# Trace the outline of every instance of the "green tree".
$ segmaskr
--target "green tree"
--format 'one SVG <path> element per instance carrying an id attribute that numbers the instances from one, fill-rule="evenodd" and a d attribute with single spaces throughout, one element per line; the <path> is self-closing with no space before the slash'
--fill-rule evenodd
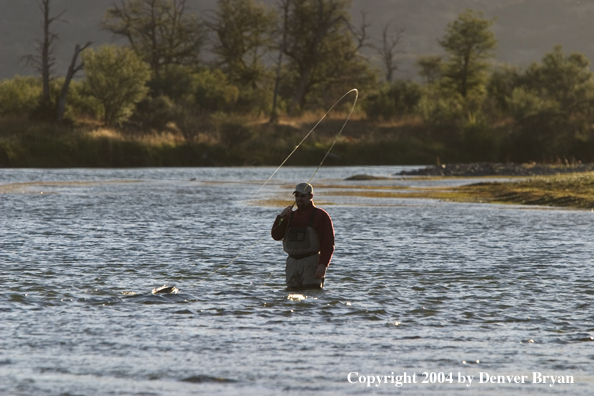
<path id="1" fill-rule="evenodd" d="M 206 28 L 199 20 L 197 15 L 188 11 L 185 0 L 122 0 L 120 7 L 116 5 L 109 8 L 102 23 L 103 28 L 127 39 L 132 49 L 145 61 L 149 64 L 154 74 L 159 75 L 163 69 L 169 65 L 189 65 L 197 68 L 200 63 L 200 54 L 205 45 L 207 34 Z"/>
<path id="2" fill-rule="evenodd" d="M 564 54 L 562 46 L 558 45 L 554 47 L 553 51 L 545 54 L 541 64 L 533 64 L 526 70 L 523 80 L 523 85 L 529 89 L 537 91 L 540 96 L 557 102 L 561 110 L 569 115 L 573 115 L 590 111 L 594 102 L 594 75 L 590 70 L 590 63 L 586 56 L 580 53 Z"/>
<path id="3" fill-rule="evenodd" d="M 522 87 L 517 87 L 513 91 L 508 104 L 510 113 L 515 119 L 517 126 L 515 132 L 514 157 L 518 160 L 524 161 L 531 160 L 549 160 L 557 156 L 566 156 L 568 152 L 568 144 L 567 134 L 575 132 L 573 126 L 569 119 L 563 115 L 558 102 L 540 96 L 537 91 L 532 90 Z"/>
<path id="4" fill-rule="evenodd" d="M 227 74 L 230 82 L 245 86 L 257 87 L 257 83 L 266 71 L 263 59 L 269 52 L 273 43 L 272 34 L 275 28 L 277 20 L 276 11 L 263 4 L 256 3 L 252 0 L 219 0 L 215 16 L 209 25 L 217 36 L 212 49 L 217 58 L 220 68 Z"/>
<path id="5" fill-rule="evenodd" d="M 427 56 L 419 56 L 416 62 L 416 64 L 419 69 L 418 75 L 422 77 L 426 84 L 431 84 L 435 82 L 441 78 L 442 68 L 442 64 L 443 58 L 439 55 L 429 55 Z"/>
<path id="6" fill-rule="evenodd" d="M 229 82 L 240 88 L 237 104 L 237 110 L 248 111 L 256 109 L 261 110 L 269 102 L 270 90 L 265 88 L 271 84 L 272 72 L 265 64 L 265 58 L 269 57 L 274 43 L 273 33 L 276 27 L 277 19 L 276 10 L 263 4 L 259 4 L 252 0 L 219 0 L 217 9 L 209 25 L 215 36 L 213 51 L 216 56 L 216 61 L 220 69 L 224 71 L 228 77 Z"/>
<path id="7" fill-rule="evenodd" d="M 590 64 L 585 55 L 578 53 L 565 55 L 561 46 L 557 46 L 544 56 L 541 63 L 533 63 L 519 79 L 508 101 L 509 111 L 518 125 L 518 140 L 525 147 L 524 151 L 530 155 L 532 159 L 547 159 L 570 156 L 572 148 L 580 140 L 586 139 L 592 132 L 591 126 L 594 121 L 594 75 L 590 70 Z"/>
<path id="8" fill-rule="evenodd" d="M 487 84 L 487 107 L 490 107 L 494 116 L 500 117 L 504 117 L 508 115 L 510 110 L 509 105 L 514 89 L 520 86 L 522 77 L 519 69 L 515 67 L 505 66 L 495 69 L 491 75 Z"/>
<path id="9" fill-rule="evenodd" d="M 284 92 L 292 92 L 291 103 L 289 107 L 289 113 L 304 109 L 310 100 L 309 95 L 320 97 L 339 84 L 347 82 L 351 88 L 362 79 L 368 83 L 371 78 L 367 62 L 358 55 L 358 48 L 349 25 L 350 17 L 349 8 L 351 4 L 351 0 L 304 0 L 300 1 L 282 0 L 280 6 L 288 8 L 287 24 L 281 28 L 286 34 L 283 48 L 288 60 L 286 67 L 288 75 Z"/>
<path id="10" fill-rule="evenodd" d="M 488 79 L 489 59 L 493 57 L 497 45 L 497 41 L 491 27 L 494 21 L 484 19 L 482 12 L 478 12 L 468 9 L 459 15 L 457 20 L 447 25 L 445 36 L 439 42 L 446 52 L 448 57 L 443 69 L 443 84 L 451 89 L 465 100 L 473 96 L 483 97 L 485 85 Z"/>
<path id="11" fill-rule="evenodd" d="M 110 125 L 124 120 L 131 115 L 135 105 L 145 97 L 148 91 L 146 84 L 150 77 L 150 67 L 138 57 L 131 49 L 109 45 L 104 45 L 95 50 L 89 49 L 83 52 L 82 56 L 85 66 L 85 87 L 89 94 L 99 102 L 102 108 L 102 117 L 105 124 Z"/>

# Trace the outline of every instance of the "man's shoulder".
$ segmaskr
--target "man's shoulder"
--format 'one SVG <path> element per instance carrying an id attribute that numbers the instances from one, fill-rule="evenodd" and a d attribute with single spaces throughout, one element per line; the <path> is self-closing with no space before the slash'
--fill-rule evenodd
<path id="1" fill-rule="evenodd" d="M 330 219 L 330 216 L 327 211 L 321 208 L 316 206 L 315 208 L 317 212 L 320 216 L 325 217 Z"/>

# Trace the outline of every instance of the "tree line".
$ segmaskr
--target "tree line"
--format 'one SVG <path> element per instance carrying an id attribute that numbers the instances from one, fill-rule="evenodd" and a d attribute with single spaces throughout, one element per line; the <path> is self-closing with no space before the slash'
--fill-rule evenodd
<path id="1" fill-rule="evenodd" d="M 105 45 L 85 49 L 81 54 L 85 75 L 80 83 L 70 82 L 73 93 L 68 99 L 75 111 L 89 110 L 110 126 L 125 121 L 135 113 L 142 118 L 143 111 L 164 113 L 167 107 L 172 113 L 189 111 L 208 112 L 219 111 L 276 116 L 282 112 L 294 114 L 324 105 L 334 93 L 361 82 L 370 87 L 376 80 L 368 61 L 357 52 L 368 39 L 351 24 L 350 0 L 279 0 L 275 8 L 250 0 L 219 0 L 213 12 L 199 15 L 189 10 L 186 0 L 123 0 L 108 9 L 102 21 L 102 28 L 125 40 L 126 46 Z M 54 59 L 52 49 L 58 37 L 50 30 L 62 14 L 50 17 L 51 0 L 40 0 L 44 30 L 43 39 L 38 42 L 38 53 L 27 58 L 42 76 L 44 107 L 58 95 L 50 93 L 50 79 L 56 85 L 58 79 L 52 79 Z M 34 103 L 22 103 L 10 109 L 2 108 L 2 113 L 19 111 L 19 106 L 29 109 Z M 14 83 L 30 87 L 35 82 L 16 77 Z"/>
<path id="2" fill-rule="evenodd" d="M 123 39 L 124 45 L 103 45 L 96 47 L 82 43 L 76 47 L 65 78 L 55 78 L 53 50 L 57 38 L 51 28 L 63 15 L 51 16 L 51 0 L 39 0 L 44 30 L 36 53 L 26 58 L 40 73 L 41 78 L 15 76 L 0 85 L 0 115 L 29 117 L 59 122 L 83 118 L 97 120 L 106 125 L 141 131 L 176 129 L 190 142 L 220 114 L 236 114 L 267 118 L 274 123 L 282 114 L 297 116 L 307 111 L 325 109 L 345 92 L 356 86 L 362 93 L 362 112 L 369 121 L 389 123 L 395 121 L 422 124 L 421 138 L 437 144 L 443 152 L 462 147 L 470 160 L 551 160 L 558 157 L 591 160 L 594 156 L 594 78 L 586 55 L 578 53 L 566 54 L 559 45 L 528 67 L 494 66 L 497 40 L 492 30 L 493 20 L 486 19 L 482 13 L 468 9 L 449 24 L 439 41 L 443 55 L 419 56 L 417 60 L 418 81 L 397 79 L 399 45 L 406 31 L 390 22 L 383 27 L 381 39 L 374 39 L 368 34 L 370 25 L 363 14 L 359 26 L 352 24 L 350 0 L 278 0 L 273 7 L 251 0 L 218 0 L 216 10 L 200 15 L 190 10 L 185 0 L 122 0 L 108 9 L 102 21 L 102 28 Z M 362 48 L 373 48 L 381 60 L 382 69 L 375 68 L 369 57 L 362 54 Z M 85 75 L 80 80 L 72 77 L 82 69 Z"/>
<path id="3" fill-rule="evenodd" d="M 418 56 L 417 67 L 423 82 L 403 81 L 382 84 L 378 92 L 371 95 L 365 103 L 366 115 L 372 119 L 414 116 L 422 120 L 428 133 L 436 140 L 466 153 L 458 158 L 465 160 L 565 161 L 594 161 L 594 78 L 588 58 L 582 53 L 566 54 L 558 44 L 538 62 L 534 62 L 524 69 L 508 65 L 492 66 L 498 41 L 491 29 L 494 20 L 486 20 L 480 12 L 466 10 L 447 26 L 446 32 L 439 42 L 445 55 Z"/>

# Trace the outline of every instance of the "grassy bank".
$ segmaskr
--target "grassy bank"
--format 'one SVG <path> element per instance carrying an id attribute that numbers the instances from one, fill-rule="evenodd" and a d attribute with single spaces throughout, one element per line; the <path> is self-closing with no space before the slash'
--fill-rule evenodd
<path id="1" fill-rule="evenodd" d="M 161 132 L 133 131 L 122 129 L 107 129 L 95 124 L 81 122 L 69 127 L 61 127 L 32 121 L 0 119 L 0 167 L 124 167 L 165 166 L 210 166 L 279 165 L 317 122 L 320 115 L 315 114 L 297 119 L 285 119 L 273 125 L 263 120 L 250 120 L 234 117 L 220 120 L 189 136 L 183 134 L 173 126 Z M 420 125 L 414 122 L 390 123 L 375 123 L 360 119 L 354 119 L 349 122 L 326 161 L 326 165 L 385 165 L 434 163 L 437 156 L 448 157 L 448 150 L 443 143 L 428 138 Z M 344 116 L 324 120 L 291 158 L 286 165 L 317 165 L 333 142 L 344 121 Z"/>
<path id="2" fill-rule="evenodd" d="M 40 168 L 81 167 L 131 167 L 154 166 L 197 166 L 204 165 L 201 157 L 205 151 L 204 144 L 185 145 L 181 138 L 170 133 L 152 134 L 140 136 L 129 135 L 116 131 L 90 125 L 84 125 L 76 127 L 57 127 L 41 123 L 3 120 L 0 124 L 0 167 L 36 167 Z"/>
<path id="3" fill-rule="evenodd" d="M 454 199 L 501 203 L 528 205 L 537 205 L 586 209 L 594 209 L 594 171 L 589 173 L 548 176 L 542 176 L 514 182 L 488 183 L 479 183 L 456 188 L 452 192 L 456 197 Z"/>
<path id="4" fill-rule="evenodd" d="M 217 113 L 208 117 L 182 132 L 174 125 L 164 126 L 162 131 L 142 130 L 137 125 L 108 129 L 90 121 L 80 120 L 68 127 L 58 127 L 46 123 L 15 119 L 0 119 L 0 167 L 148 167 L 171 166 L 278 166 L 315 125 L 323 114 L 310 114 L 295 118 L 283 118 L 276 124 L 270 124 L 264 119 Z M 327 166 L 369 165 L 418 165 L 481 162 L 531 162 L 532 158 L 525 154 L 517 154 L 524 145 L 514 146 L 509 124 L 490 129 L 487 137 L 470 136 L 465 129 L 430 126 L 415 118 L 389 122 L 373 122 L 356 115 L 349 122 L 325 162 Z M 344 122 L 346 115 L 337 113 L 323 121 L 288 161 L 286 165 L 317 165 L 333 143 Z M 542 162 L 575 164 L 579 162 L 590 163 L 594 158 L 587 154 L 577 157 L 560 155 L 542 157 Z M 594 142 L 581 142 L 585 152 L 594 152 Z"/>
<path id="5" fill-rule="evenodd" d="M 336 189 L 331 195 L 346 195 L 373 198 L 392 198 L 437 199 L 446 201 L 461 202 L 530 205 L 534 205 L 583 209 L 594 209 L 594 172 L 587 172 L 583 173 L 561 174 L 550 176 L 540 176 L 528 178 L 519 178 L 515 181 L 489 182 L 484 182 L 454 187 L 429 187 L 425 188 L 417 187 L 413 188 L 389 185 L 383 186 L 361 184 L 356 186 L 336 185 L 329 185 L 323 187 Z"/>

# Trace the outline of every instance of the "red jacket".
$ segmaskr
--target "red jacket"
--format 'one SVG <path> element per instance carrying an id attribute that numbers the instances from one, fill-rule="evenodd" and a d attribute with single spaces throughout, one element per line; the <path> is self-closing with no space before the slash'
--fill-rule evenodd
<path id="1" fill-rule="evenodd" d="M 331 260 L 335 247 L 335 237 L 334 230 L 331 218 L 326 211 L 320 208 L 316 208 L 316 212 L 314 216 L 312 227 L 317 231 L 321 247 L 319 260 L 318 264 L 322 264 L 327 267 Z M 309 224 L 311 212 L 314 208 L 313 201 L 311 205 L 304 209 L 298 209 L 293 212 L 292 226 L 299 227 L 307 227 Z M 280 223 L 281 216 L 277 216 L 272 228 L 271 233 L 273 239 L 279 241 L 283 239 L 285 235 L 288 223 L 288 216 Z"/>

